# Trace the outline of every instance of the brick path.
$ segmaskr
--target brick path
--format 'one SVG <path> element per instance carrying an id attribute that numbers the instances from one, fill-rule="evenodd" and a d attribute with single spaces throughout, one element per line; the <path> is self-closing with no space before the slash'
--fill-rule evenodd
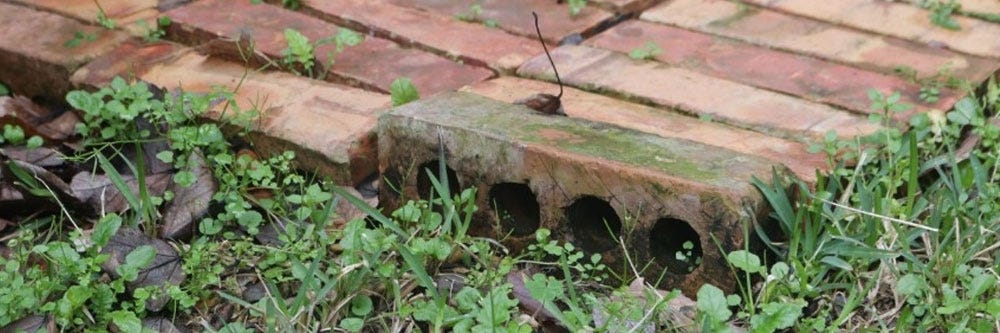
<path id="1" fill-rule="evenodd" d="M 509 102 L 538 91 L 555 92 L 554 77 L 534 37 L 530 11 L 542 13 L 541 28 L 548 43 L 571 42 L 552 51 L 569 89 L 564 102 L 569 116 L 613 124 L 663 136 L 686 139 L 762 157 L 784 164 L 804 179 L 813 179 L 814 169 L 823 167 L 823 159 L 805 152 L 806 144 L 833 129 L 843 138 L 876 130 L 868 121 L 868 89 L 902 92 L 901 101 L 916 106 L 895 119 L 904 121 L 915 112 L 949 108 L 963 93 L 945 89 L 937 102 L 925 103 L 918 98 L 920 85 L 892 73 L 897 66 L 908 66 L 921 76 L 930 76 L 946 68 L 956 77 L 980 84 L 1000 68 L 1000 24 L 964 17 L 955 17 L 962 29 L 954 32 L 932 25 L 925 10 L 908 4 L 869 0 L 752 0 L 741 3 L 725 0 L 596 0 L 572 17 L 566 5 L 542 0 L 484 0 L 476 10 L 470 1 L 405 0 L 359 0 L 309 1 L 297 12 L 273 4 L 226 0 L 176 1 L 102 0 L 101 7 L 122 30 L 112 32 L 97 26 L 98 10 L 91 0 L 7 0 L 0 3 L 0 79 L 20 93 L 55 98 L 72 88 L 98 85 L 116 75 L 131 75 L 157 84 L 191 90 L 208 89 L 213 85 L 233 86 L 242 74 L 243 64 L 213 48 L 191 49 L 212 41 L 230 41 L 242 31 L 251 31 L 258 50 L 271 59 L 280 59 L 285 46 L 283 29 L 295 28 L 313 40 L 333 35 L 340 26 L 366 33 L 366 41 L 337 55 L 325 82 L 274 72 L 252 74 L 239 93 L 246 106 L 266 100 L 259 136 L 276 149 L 294 148 L 304 154 L 307 167 L 318 168 L 343 182 L 355 182 L 376 170 L 373 130 L 376 116 L 388 107 L 388 86 L 396 77 L 409 76 L 423 96 L 461 89 Z M 161 14 L 174 20 L 164 43 L 142 43 L 140 37 Z M 1000 6 L 988 0 L 968 0 L 966 10 L 997 14 Z M 653 42 L 660 51 L 647 60 L 632 60 L 627 53 Z M 62 45 L 79 31 L 94 37 L 71 49 Z M 332 44 L 316 49 L 317 59 L 324 59 Z M 222 57 L 218 60 L 207 58 L 203 53 Z"/>
<path id="2" fill-rule="evenodd" d="M 0 0 L 0 80 L 18 94 L 59 100 L 70 89 L 96 87 L 121 74 L 173 89 L 207 91 L 218 85 L 231 88 L 242 82 L 237 98 L 241 110 L 256 106 L 262 115 L 251 136 L 259 149 L 272 152 L 288 149 L 297 150 L 300 166 L 326 175 L 343 184 L 356 184 L 386 166 L 377 148 L 413 149 L 378 143 L 378 117 L 390 108 L 389 86 L 396 77 L 410 77 L 425 99 L 457 89 L 507 103 L 540 92 L 556 93 L 555 77 L 534 36 L 531 11 L 540 13 L 542 31 L 567 87 L 563 102 L 570 119 L 554 123 L 590 123 L 583 133 L 606 135 L 602 123 L 637 130 L 665 148 L 693 140 L 689 147 L 714 147 L 698 170 L 717 168 L 712 174 L 744 175 L 746 167 L 730 151 L 784 166 L 804 180 L 814 180 L 816 168 L 824 168 L 824 156 L 805 152 L 808 144 L 832 130 L 844 138 L 877 130 L 869 121 L 868 89 L 902 93 L 901 101 L 916 107 L 893 118 L 901 124 L 916 112 L 949 109 L 964 93 L 943 88 L 937 101 L 926 103 L 919 98 L 921 85 L 894 73 L 902 66 L 923 78 L 943 72 L 979 86 L 1000 69 L 1000 24 L 969 17 L 955 17 L 962 30 L 950 31 L 931 24 L 928 12 L 905 1 L 849 0 L 594 0 L 576 16 L 570 16 L 568 7 L 553 0 L 480 0 L 476 2 L 455 0 L 343 0 L 309 1 L 298 11 L 285 10 L 271 1 L 256 5 L 247 0 L 99 0 L 104 12 L 118 24 L 115 30 L 100 28 L 93 0 Z M 285 28 L 293 28 L 314 40 L 334 35 L 341 26 L 365 33 L 365 41 L 338 54 L 328 75 L 312 79 L 276 70 L 250 71 L 234 52 L 238 35 L 251 34 L 259 52 L 251 62 L 256 65 L 283 57 Z M 619 155 L 614 163 L 594 163 L 594 173 L 639 180 L 622 194 L 649 184 L 645 179 L 657 179 L 681 191 L 699 187 L 705 193 L 726 193 L 710 182 L 667 180 L 625 157 L 656 164 L 684 162 L 657 155 L 641 157 Z M 562 146 L 532 141 L 530 151 L 544 151 L 533 164 L 573 167 Z M 701 194 L 668 202 L 664 207 L 685 212 L 693 222 L 708 212 L 692 208 L 711 204 L 713 195 Z M 141 37 L 159 15 L 173 19 L 164 42 L 145 43 Z M 691 224 L 708 260 L 721 258 L 706 237 L 713 221 Z M 1000 15 L 1000 2 L 993 0 L 962 0 L 964 10 Z M 554 130 L 538 132 L 562 143 L 615 141 L 587 140 Z M 632 59 L 628 53 L 653 42 L 659 51 L 644 60 Z M 714 274 L 702 269 L 684 280 L 687 290 Z M 438 124 L 455 123 L 474 134 L 476 122 L 449 121 L 446 115 Z M 561 179 L 562 186 L 577 186 L 581 193 L 595 193 L 572 179 Z M 732 189 L 733 196 L 757 194 L 746 184 Z M 324 59 L 334 46 L 329 44 L 316 49 L 317 59 Z M 510 123 L 529 129 L 534 116 Z M 611 192 L 616 209 L 632 209 Z M 73 48 L 64 45 L 76 36 L 88 39 Z M 397 118 L 382 120 L 385 126 L 400 126 Z M 717 206 L 724 211 L 733 201 L 723 198 Z M 497 143 L 515 139 L 494 133 Z M 549 172 L 541 177 L 567 177 Z M 639 228 L 658 229 L 647 222 Z M 509 170 L 507 175 L 532 172 Z M 665 210 L 673 218 L 684 217 Z"/>

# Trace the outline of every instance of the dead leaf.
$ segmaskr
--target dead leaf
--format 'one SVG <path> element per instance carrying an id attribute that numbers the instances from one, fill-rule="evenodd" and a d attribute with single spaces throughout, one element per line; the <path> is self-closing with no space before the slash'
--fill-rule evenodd
<path id="1" fill-rule="evenodd" d="M 41 331 L 53 333 L 57 332 L 54 320 L 49 316 L 31 315 L 10 323 L 0 329 L 0 333 L 27 332 L 37 332 Z"/>
<path id="2" fill-rule="evenodd" d="M 200 152 L 196 152 L 191 154 L 188 160 L 188 164 L 194 174 L 196 181 L 191 186 L 185 187 L 172 182 L 171 188 L 175 196 L 166 209 L 163 215 L 160 231 L 160 237 L 167 239 L 177 239 L 189 237 L 194 231 L 194 221 L 205 215 L 208 211 L 212 197 L 218 189 L 218 185 Z"/>
<path id="3" fill-rule="evenodd" d="M 117 268 L 123 264 L 127 255 L 139 246 L 152 245 L 157 252 L 151 264 L 140 270 L 137 279 L 126 284 L 130 291 L 140 287 L 157 286 L 164 290 L 170 285 L 179 285 L 186 279 L 181 267 L 181 258 L 169 244 L 162 240 L 150 238 L 137 229 L 129 227 L 123 227 L 113 236 L 102 250 L 102 254 L 109 254 L 110 258 L 100 266 L 104 271 L 118 278 Z M 169 296 L 164 294 L 147 300 L 146 305 L 150 311 L 158 311 L 164 307 L 169 300 Z"/>
<path id="4" fill-rule="evenodd" d="M 152 317 L 147 317 L 142 320 L 142 324 L 143 328 L 151 329 L 155 332 L 162 333 L 180 333 L 187 332 L 187 330 L 182 330 L 167 318 L 156 316 Z"/>
<path id="5" fill-rule="evenodd" d="M 13 147 L 0 148 L 0 155 L 5 156 L 11 159 L 18 160 L 44 168 L 57 167 L 63 165 L 65 161 L 62 154 L 55 150 L 47 147 L 29 148 L 21 146 L 11 146 Z"/>
<path id="6" fill-rule="evenodd" d="M 80 172 L 72 178 L 70 185 L 73 195 L 79 200 L 89 205 L 97 212 L 122 212 L 129 208 L 128 203 L 123 195 L 106 175 L 94 175 L 87 172 Z M 171 175 L 167 173 L 151 174 L 145 178 L 149 196 L 161 196 L 171 181 Z M 131 192 L 138 196 L 139 188 L 137 179 L 130 175 L 121 175 Z"/>

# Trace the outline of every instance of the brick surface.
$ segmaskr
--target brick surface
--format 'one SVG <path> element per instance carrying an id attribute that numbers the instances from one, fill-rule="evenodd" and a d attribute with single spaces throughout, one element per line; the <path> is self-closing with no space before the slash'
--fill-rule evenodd
<path id="1" fill-rule="evenodd" d="M 136 35 L 142 35 L 151 28 L 155 26 L 155 18 L 159 15 L 158 0 L 99 0 L 100 10 L 93 0 L 11 0 L 14 2 L 71 17 L 96 25 L 98 21 L 98 14 L 102 8 L 107 17 L 115 22 L 117 26 L 122 27 L 127 31 Z"/>
<path id="2" fill-rule="evenodd" d="M 1000 1 L 990 0 L 962 0 L 958 1 L 961 5 L 961 9 L 965 11 L 988 14 L 1000 15 Z"/>
<path id="3" fill-rule="evenodd" d="M 646 273 L 654 282 L 665 267 L 663 258 L 655 259 L 650 245 L 658 240 L 654 225 L 664 217 L 682 221 L 693 229 L 692 241 L 703 251 L 702 264 L 688 274 L 666 272 L 662 281 L 664 286 L 681 288 L 684 292 L 693 294 L 701 284 L 709 282 L 729 291 L 734 286 L 725 258 L 713 239 L 717 239 L 725 251 L 741 248 L 746 211 L 763 213 L 766 203 L 749 181 L 753 175 L 770 180 L 773 162 L 684 140 L 672 139 L 573 118 L 544 116 L 525 108 L 470 94 L 448 93 L 402 106 L 380 118 L 380 166 L 385 173 L 400 175 L 404 197 L 418 195 L 417 165 L 437 159 L 439 137 L 449 155 L 448 164 L 455 172 L 461 187 L 476 186 L 478 207 L 493 207 L 488 198 L 491 186 L 501 183 L 519 183 L 529 187 L 539 205 L 539 226 L 552 230 L 554 238 L 567 240 L 589 252 L 603 252 L 606 264 L 623 268 L 622 251 L 617 244 L 597 235 L 598 242 L 588 242 L 578 237 L 577 229 L 587 221 L 574 218 L 567 210 L 583 196 L 592 196 L 607 202 L 621 218 L 628 215 L 635 224 L 626 246 L 633 251 L 635 261 L 652 264 Z M 474 216 L 473 233 L 492 225 L 492 210 L 487 209 Z M 379 199 L 388 211 L 403 203 L 399 198 L 385 190 Z M 519 239 L 534 240 L 534 235 L 506 238 L 516 250 Z"/>
<path id="4" fill-rule="evenodd" d="M 242 1 L 206 0 L 192 3 L 165 13 L 174 20 L 169 35 L 189 43 L 202 43 L 221 38 L 232 38 L 244 31 L 252 32 L 257 48 L 275 61 L 282 59 L 282 51 L 286 46 L 283 31 L 287 28 L 295 29 L 314 41 L 337 34 L 338 26 L 306 15 L 266 4 L 252 4 Z M 428 95 L 443 91 L 454 90 L 464 85 L 491 77 L 493 73 L 487 69 L 459 64 L 426 52 L 404 48 L 387 40 L 368 36 L 361 44 L 348 48 L 336 55 L 330 79 L 385 92 L 393 80 L 399 77 L 409 77 L 423 95 Z M 334 45 L 326 44 L 315 51 L 317 62 L 328 59 L 326 55 L 334 50 Z"/>
<path id="5" fill-rule="evenodd" d="M 901 92 L 901 102 L 915 105 L 914 111 L 922 111 L 931 108 L 947 110 L 961 95 L 953 91 L 942 90 L 939 102 L 927 105 L 919 99 L 920 86 L 906 81 L 898 77 L 863 70 L 848 66 L 729 40 L 724 40 L 705 34 L 649 22 L 632 20 L 622 23 L 586 41 L 585 44 L 626 53 L 653 41 L 663 51 L 655 56 L 656 60 L 716 77 L 785 93 L 863 113 L 872 113 L 866 91 L 873 88 L 885 93 Z M 897 114 L 897 119 L 906 120 L 911 113 Z"/>
<path id="6" fill-rule="evenodd" d="M 502 29 L 521 36 L 535 37 L 536 33 L 531 12 L 536 11 L 540 17 L 540 29 L 544 39 L 551 43 L 555 43 L 565 38 L 578 34 L 584 37 L 590 36 L 603 24 L 613 18 L 612 14 L 594 6 L 586 6 L 577 16 L 570 16 L 568 4 L 559 4 L 555 1 L 515 0 L 490 0 L 472 1 L 464 0 L 460 1 L 444 0 L 384 0 L 398 5 L 421 9 L 429 12 L 440 13 L 454 17 L 470 15 L 472 4 L 480 4 L 481 12 L 475 19 L 479 21 L 492 20 Z"/>
<path id="7" fill-rule="evenodd" d="M 4 27 L 0 31 L 0 80 L 17 92 L 29 96 L 42 96 L 62 101 L 64 95 L 70 88 L 69 77 L 74 70 L 91 59 L 109 50 L 129 37 L 126 33 L 119 32 L 82 24 L 75 20 L 50 13 L 38 11 L 22 6 L 0 3 L 0 20 Z M 73 39 L 77 33 L 94 36 L 94 40 L 81 42 L 77 47 L 67 47 L 66 42 Z"/>
<path id="8" fill-rule="evenodd" d="M 445 56 L 459 59 L 468 64 L 488 67 L 503 72 L 512 72 L 525 61 L 543 51 L 537 40 L 509 34 L 500 29 L 490 28 L 481 24 L 464 22 L 449 16 L 441 15 L 379 1 L 363 0 L 339 0 L 307 3 L 307 8 L 312 9 L 317 16 L 357 30 L 374 32 L 378 36 L 391 39 L 405 45 L 415 45 Z"/>
<path id="9" fill-rule="evenodd" d="M 830 130 L 836 130 L 841 137 L 846 137 L 873 132 L 877 127 L 871 124 L 864 118 L 820 104 L 704 75 L 685 69 L 673 67 L 655 62 L 633 60 L 622 54 L 611 51 L 583 46 L 566 45 L 553 50 L 553 56 L 565 83 L 591 91 L 605 91 L 699 115 L 710 116 L 719 121 L 784 137 L 801 140 L 803 136 L 818 138 Z M 544 55 L 527 62 L 518 72 L 521 76 L 540 77 L 550 81 L 556 80 Z"/>
<path id="10" fill-rule="evenodd" d="M 567 87 L 562 100 L 565 111 L 570 117 L 611 124 L 665 137 L 689 140 L 717 147 L 721 147 L 745 154 L 759 156 L 785 165 L 801 179 L 810 182 L 815 181 L 815 170 L 825 168 L 824 155 L 808 153 L 804 144 L 774 137 L 713 122 L 704 121 L 671 111 L 628 102 L 589 92 Z M 558 85 L 547 82 L 510 77 L 503 77 L 481 82 L 462 89 L 508 103 L 538 92 L 554 92 L 558 90 Z"/>
<path id="11" fill-rule="evenodd" d="M 1000 24 L 959 16 L 951 17 L 963 28 L 959 30 L 950 30 L 939 27 L 931 23 L 928 10 L 902 3 L 883 1 L 859 0 L 746 0 L 747 3 L 765 6 L 794 14 L 835 23 L 877 33 L 920 42 L 941 44 L 955 50 L 980 56 L 1000 58 Z"/>
<path id="12" fill-rule="evenodd" d="M 592 3 L 598 6 L 617 13 L 635 13 L 650 7 L 659 1 L 657 0 L 597 0 L 587 2 Z"/>
<path id="13" fill-rule="evenodd" d="M 374 130 L 377 115 L 389 106 L 389 96 L 305 78 L 282 72 L 248 72 L 245 80 L 241 81 L 246 69 L 242 65 L 198 54 L 185 47 L 173 44 L 161 43 L 142 47 L 127 44 L 79 70 L 73 78 L 78 85 L 99 85 L 105 80 L 114 76 L 131 73 L 140 79 L 171 90 L 178 89 L 190 92 L 208 92 L 219 87 L 229 89 L 240 88 L 235 95 L 238 110 L 258 109 L 261 115 L 254 123 L 250 137 L 257 150 L 265 154 L 279 153 L 285 150 L 296 151 L 298 165 L 305 170 L 316 171 L 341 184 L 356 184 L 377 171 L 377 157 Z M 237 109 L 220 103 L 208 116 L 217 119 L 224 113 L 231 116 Z"/>
<path id="14" fill-rule="evenodd" d="M 858 31 L 823 22 L 723 0 L 673 0 L 659 5 L 643 13 L 640 19 L 673 25 L 688 29 L 720 35 L 769 47 L 805 54 L 890 73 L 897 66 L 906 66 L 915 69 L 923 76 L 935 75 L 941 68 L 951 68 L 956 76 L 974 82 L 982 82 L 997 69 L 996 62 L 981 58 Z M 839 1 L 827 1 L 829 5 Z"/>

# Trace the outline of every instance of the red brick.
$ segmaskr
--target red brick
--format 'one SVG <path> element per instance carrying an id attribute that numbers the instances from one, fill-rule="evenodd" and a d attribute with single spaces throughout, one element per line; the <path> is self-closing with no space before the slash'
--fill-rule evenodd
<path id="1" fill-rule="evenodd" d="M 282 51 L 286 46 L 283 31 L 287 28 L 296 29 L 313 41 L 335 35 L 340 27 L 319 19 L 266 4 L 254 4 L 244 1 L 205 0 L 192 3 L 165 13 L 175 22 L 170 29 L 171 36 L 190 43 L 201 43 L 220 38 L 232 38 L 239 35 L 242 30 L 249 30 L 254 37 L 257 49 L 276 61 L 282 59 Z M 465 85 L 491 77 L 493 73 L 486 69 L 459 64 L 426 52 L 403 48 L 387 40 L 369 36 L 359 45 L 347 48 L 336 56 L 329 79 L 385 92 L 393 80 L 403 76 L 411 78 L 419 91 L 425 95 L 458 88 Z M 327 60 L 326 55 L 334 50 L 334 45 L 328 43 L 315 51 L 317 62 Z"/>
<path id="2" fill-rule="evenodd" d="M 310 79 L 282 72 L 247 72 L 243 65 L 201 55 L 181 46 L 165 43 L 145 46 L 127 44 L 79 70 L 74 77 L 74 82 L 81 85 L 100 85 L 101 81 L 116 75 L 133 74 L 140 79 L 171 90 L 179 89 L 189 92 L 209 92 L 219 87 L 229 90 L 239 87 L 235 94 L 236 106 L 221 104 L 206 116 L 215 119 L 241 111 L 257 109 L 261 116 L 254 121 L 250 137 L 257 150 L 265 154 L 272 154 L 291 149 L 297 153 L 296 161 L 301 168 L 329 176 L 340 184 L 356 184 L 377 171 L 377 150 L 374 134 L 377 115 L 389 107 L 389 96 Z"/>
<path id="3" fill-rule="evenodd" d="M 553 56 L 565 83 L 588 90 L 605 91 L 641 101 L 677 109 L 698 115 L 710 116 L 717 120 L 739 127 L 752 129 L 788 138 L 801 140 L 803 136 L 818 138 L 830 130 L 834 130 L 844 137 L 870 133 L 878 128 L 863 118 L 825 105 L 700 74 L 686 69 L 678 68 L 655 62 L 633 60 L 622 54 L 606 50 L 582 46 L 565 45 L 553 50 Z M 543 55 L 526 63 L 518 72 L 521 76 L 542 77 L 549 81 L 554 81 L 548 61 Z"/>
<path id="4" fill-rule="evenodd" d="M 832 24 L 723 0 L 676 0 L 664 3 L 644 12 L 641 16 L 642 20 L 665 23 L 687 29 L 715 34 L 764 46 L 813 56 L 889 73 L 897 66 L 908 66 L 918 71 L 921 76 L 935 75 L 941 68 L 950 67 L 956 76 L 974 82 L 981 82 L 997 69 L 997 62 L 978 57 L 968 56 L 945 50 L 837 26 Z M 827 1 L 832 4 L 838 1 Z"/>
<path id="5" fill-rule="evenodd" d="M 618 13 L 635 13 L 650 7 L 658 2 L 658 0 L 590 0 L 588 4 L 592 3 L 602 8 Z"/>
<path id="6" fill-rule="evenodd" d="M 502 29 L 521 36 L 536 37 L 536 31 L 533 23 L 532 10 L 540 15 L 540 29 L 544 38 L 550 43 L 555 43 L 567 37 L 577 34 L 586 37 L 592 35 L 601 24 L 613 18 L 612 14 L 592 6 L 586 6 L 577 16 L 571 16 L 567 4 L 559 4 L 555 1 L 515 0 L 482 0 L 474 2 L 480 4 L 482 10 L 477 19 L 481 21 L 492 20 Z M 456 17 L 462 15 L 469 15 L 472 1 L 410 0 L 384 0 L 398 5 L 421 9 L 427 11 Z"/>
<path id="7" fill-rule="evenodd" d="M 719 123 L 700 120 L 689 116 L 682 115 L 676 112 L 628 102 L 589 92 L 567 87 L 562 99 L 565 112 L 571 117 L 615 125 L 665 137 L 689 140 L 712 146 L 726 148 L 740 153 L 762 157 L 785 165 L 801 179 L 810 182 L 815 181 L 816 169 L 825 169 L 826 163 L 823 155 L 808 153 L 804 144 L 734 127 Z M 509 103 L 521 98 L 540 92 L 554 92 L 558 90 L 557 84 L 540 81 L 509 77 L 503 77 L 481 82 L 462 89 Z"/>
<path id="8" fill-rule="evenodd" d="M 963 28 L 959 30 L 950 30 L 934 25 L 929 18 L 930 14 L 928 10 L 902 3 L 864 0 L 839 0 L 835 1 L 823 0 L 747 0 L 746 2 L 780 10 L 794 14 L 835 23 L 859 29 L 924 43 L 940 43 L 951 49 L 984 57 L 1000 58 L 1000 24 L 955 15 L 951 17 Z"/>
<path id="9" fill-rule="evenodd" d="M 487 67 L 504 72 L 512 72 L 525 61 L 542 52 L 541 47 L 537 40 L 511 35 L 499 29 L 490 28 L 478 23 L 470 23 L 457 20 L 449 16 L 440 15 L 387 3 L 367 0 L 340 0 L 308 3 L 306 6 L 317 16 L 358 30 L 374 32 L 377 36 L 391 39 L 404 45 L 413 45 L 452 58 L 457 58 L 468 64 Z"/>
<path id="10" fill-rule="evenodd" d="M 954 91 L 942 90 L 939 102 L 927 105 L 919 99 L 920 86 L 906 81 L 898 77 L 863 70 L 810 57 L 788 53 L 740 42 L 720 39 L 706 34 L 643 21 L 626 21 L 588 40 L 585 44 L 627 53 L 650 42 L 656 43 L 662 52 L 655 56 L 656 60 L 709 75 L 762 88 L 781 92 L 863 113 L 872 113 L 866 91 L 873 88 L 885 93 L 901 92 L 901 102 L 915 105 L 914 111 L 923 111 L 929 108 L 946 110 L 961 97 Z M 912 113 L 898 115 L 900 120 L 907 120 Z"/>
<path id="11" fill-rule="evenodd" d="M 37 8 L 41 10 L 54 12 L 66 16 L 75 18 L 91 24 L 98 24 L 98 14 L 102 8 L 107 17 L 115 22 L 118 26 L 135 35 L 142 35 L 151 28 L 155 27 L 155 18 L 159 15 L 158 0 L 99 0 L 100 10 L 93 0 L 11 0 L 14 2 Z"/>
<path id="12" fill-rule="evenodd" d="M 69 18 L 16 5 L 0 3 L 0 22 L 3 22 L 4 29 L 0 30 L 0 80 L 11 87 L 15 92 L 29 96 L 43 96 L 61 101 L 70 88 L 69 77 L 74 70 L 96 56 L 108 51 L 128 38 L 127 34 L 84 24 Z M 95 40 L 81 42 L 77 47 L 66 47 L 66 42 L 72 40 L 77 32 L 94 36 Z"/>

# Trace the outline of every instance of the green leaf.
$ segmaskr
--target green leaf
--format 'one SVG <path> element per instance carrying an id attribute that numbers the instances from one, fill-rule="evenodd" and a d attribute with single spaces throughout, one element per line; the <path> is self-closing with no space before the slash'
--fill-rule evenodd
<path id="1" fill-rule="evenodd" d="M 26 143 L 26 147 L 30 149 L 32 149 L 40 147 L 44 144 L 44 140 L 39 136 L 37 135 L 33 135 Z"/>
<path id="2" fill-rule="evenodd" d="M 337 52 L 341 52 L 347 46 L 354 46 L 360 44 L 364 40 L 364 36 L 352 30 L 345 28 L 340 28 L 334 39 L 335 44 Z"/>
<path id="3" fill-rule="evenodd" d="M 393 106 L 400 106 L 420 98 L 418 91 L 409 78 L 401 77 L 396 79 L 391 83 L 390 88 L 391 100 Z"/>
<path id="4" fill-rule="evenodd" d="M 165 163 L 173 163 L 174 159 L 174 155 L 173 151 L 168 150 L 164 150 L 159 153 L 156 154 L 156 158 Z M 177 181 L 175 177 L 175 182 Z"/>
<path id="5" fill-rule="evenodd" d="M 762 311 L 751 318 L 751 322 L 752 332 L 756 333 L 760 332 L 769 333 L 781 329 L 790 328 L 797 320 L 806 304 L 803 300 L 797 299 L 790 302 L 775 302 L 764 304 L 761 308 Z"/>
<path id="6" fill-rule="evenodd" d="M 363 329 L 364 325 L 364 320 L 360 318 L 354 317 L 348 317 L 341 320 L 339 327 L 349 332 L 359 332 Z"/>
<path id="7" fill-rule="evenodd" d="M 105 246 L 110 239 L 119 229 L 122 223 L 122 218 L 116 214 L 112 213 L 102 217 L 95 226 L 91 235 L 91 239 L 96 246 L 101 247 Z"/>
<path id="8" fill-rule="evenodd" d="M 357 316 L 365 316 L 371 313 L 374 309 L 372 300 L 369 296 L 365 295 L 358 295 L 352 299 L 351 304 L 351 313 Z"/>
<path id="9" fill-rule="evenodd" d="M 977 297 L 985 292 L 991 288 L 996 286 L 996 279 L 993 275 L 986 273 L 982 273 L 975 276 L 970 283 L 968 287 L 966 298 L 973 298 Z"/>
<path id="10" fill-rule="evenodd" d="M 763 272 L 763 268 L 760 261 L 759 257 L 745 250 L 732 251 L 727 256 L 727 260 L 734 266 L 746 272 L 752 273 Z"/>
<path id="11" fill-rule="evenodd" d="M 128 311 L 121 310 L 112 312 L 109 314 L 115 326 L 117 326 L 120 332 L 140 332 L 142 328 L 141 322 L 134 312 Z"/>
<path id="12" fill-rule="evenodd" d="M 732 316 L 732 312 L 728 309 L 726 296 L 722 290 L 710 284 L 704 284 L 697 293 L 697 309 L 702 313 L 716 322 L 723 322 L 727 320 Z"/>
<path id="13" fill-rule="evenodd" d="M 117 272 L 127 281 L 132 281 L 136 279 L 139 271 L 149 265 L 155 257 L 156 251 L 154 247 L 150 245 L 142 245 L 134 249 L 127 255 L 123 264 L 118 267 Z"/>
<path id="14" fill-rule="evenodd" d="M 828 256 L 821 258 L 821 262 L 831 266 L 837 268 L 847 271 L 853 271 L 853 267 L 849 263 L 838 257 L 834 256 Z"/>
<path id="15" fill-rule="evenodd" d="M 0 84 L 0 96 L 5 96 L 10 95 L 10 91 L 6 86 L 1 83 Z"/>

